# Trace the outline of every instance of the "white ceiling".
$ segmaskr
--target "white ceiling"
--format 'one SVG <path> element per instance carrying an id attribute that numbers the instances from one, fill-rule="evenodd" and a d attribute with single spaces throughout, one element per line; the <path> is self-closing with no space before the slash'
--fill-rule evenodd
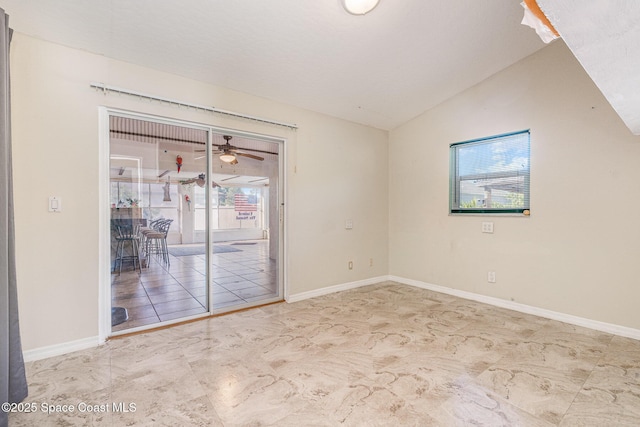
<path id="1" fill-rule="evenodd" d="M 100 0 L 3 0 L 3 7 L 10 16 L 10 26 L 16 31 L 53 42 L 202 81 L 383 129 L 392 129 L 545 46 L 533 30 L 520 24 L 523 13 L 519 0 L 381 0 L 375 11 L 363 16 L 350 15 L 341 7 L 340 0 L 183 0 Z M 212 105 L 225 109 L 212 100 Z"/>

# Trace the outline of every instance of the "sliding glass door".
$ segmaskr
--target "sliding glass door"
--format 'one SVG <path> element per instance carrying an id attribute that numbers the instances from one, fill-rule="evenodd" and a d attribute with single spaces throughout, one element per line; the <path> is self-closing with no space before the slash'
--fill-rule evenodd
<path id="1" fill-rule="evenodd" d="M 128 332 L 197 317 L 283 300 L 283 283 L 280 271 L 282 227 L 280 219 L 281 193 L 281 142 L 237 132 L 134 115 L 113 113 L 109 118 L 109 215 L 112 334 Z"/>

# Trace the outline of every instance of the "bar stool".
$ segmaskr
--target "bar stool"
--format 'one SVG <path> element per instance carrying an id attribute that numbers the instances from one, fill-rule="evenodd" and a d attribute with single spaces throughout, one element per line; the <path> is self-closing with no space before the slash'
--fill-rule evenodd
<path id="1" fill-rule="evenodd" d="M 122 269 L 122 263 L 126 261 L 132 261 L 133 263 L 134 270 L 141 270 L 139 254 L 138 235 L 138 225 L 134 226 L 115 224 L 116 232 L 115 240 L 117 241 L 113 272 L 118 268 L 118 273 L 120 276 Z M 125 245 L 129 243 L 131 255 L 125 255 Z"/>
<path id="2" fill-rule="evenodd" d="M 150 222 L 148 226 L 144 226 L 139 228 L 139 232 L 140 246 L 141 251 L 147 258 L 148 256 L 147 250 L 148 248 L 147 236 L 153 233 L 157 233 L 159 226 L 163 222 L 167 220 L 164 218 L 158 218 Z"/>
<path id="3" fill-rule="evenodd" d="M 162 255 L 162 261 L 170 266 L 170 262 L 167 243 L 166 240 L 169 229 L 173 220 L 171 219 L 166 219 L 156 222 L 152 230 L 146 230 L 143 232 L 144 240 L 144 252 L 148 258 L 151 254 Z"/>
<path id="4" fill-rule="evenodd" d="M 157 224 L 165 220 L 164 218 L 161 218 L 150 221 L 148 225 L 140 226 L 138 230 L 139 243 L 139 247 L 141 252 L 141 263 L 143 263 L 145 267 L 149 268 L 148 259 L 148 255 L 146 252 L 146 234 L 158 231 L 157 230 Z"/>

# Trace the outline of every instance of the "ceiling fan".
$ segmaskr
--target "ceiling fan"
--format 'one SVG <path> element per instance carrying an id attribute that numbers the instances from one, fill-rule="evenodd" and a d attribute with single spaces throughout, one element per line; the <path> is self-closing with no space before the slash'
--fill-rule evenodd
<path id="1" fill-rule="evenodd" d="M 245 157 L 250 158 L 256 160 L 262 161 L 265 159 L 263 157 L 241 151 L 239 151 L 238 147 L 231 145 L 229 141 L 233 138 L 229 135 L 223 135 L 224 140 L 225 139 L 226 143 L 221 145 L 213 144 L 214 147 L 217 147 L 217 151 L 213 151 L 213 154 L 220 154 L 219 158 L 224 162 L 234 165 L 238 163 L 237 156 Z M 205 151 L 203 150 L 195 150 L 198 151 Z M 249 149 L 245 150 L 254 151 Z"/>
<path id="2" fill-rule="evenodd" d="M 206 183 L 206 176 L 203 172 L 196 177 L 184 180 L 179 181 L 181 185 L 188 185 L 194 183 L 200 187 L 204 187 Z M 214 188 L 218 186 L 219 186 L 216 182 L 212 182 L 212 187 Z"/>
<path id="3" fill-rule="evenodd" d="M 195 183 L 200 187 L 204 187 L 204 185 L 206 181 L 206 176 L 203 172 L 203 174 L 199 174 L 198 177 L 196 177 L 184 180 L 178 181 L 183 185 L 188 185 L 194 183 Z"/>

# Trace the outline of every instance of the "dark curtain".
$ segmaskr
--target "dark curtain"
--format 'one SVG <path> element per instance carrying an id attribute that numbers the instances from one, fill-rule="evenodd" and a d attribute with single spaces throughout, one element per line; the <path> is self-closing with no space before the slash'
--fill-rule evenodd
<path id="1" fill-rule="evenodd" d="M 0 8 L 0 151 L 0 404 L 21 402 L 28 394 L 19 327 L 15 259 L 15 245 L 11 145 L 10 92 L 9 65 L 9 48 L 12 32 L 8 25 L 9 16 Z M 0 426 L 8 426 L 8 414 L 0 409 Z"/>

